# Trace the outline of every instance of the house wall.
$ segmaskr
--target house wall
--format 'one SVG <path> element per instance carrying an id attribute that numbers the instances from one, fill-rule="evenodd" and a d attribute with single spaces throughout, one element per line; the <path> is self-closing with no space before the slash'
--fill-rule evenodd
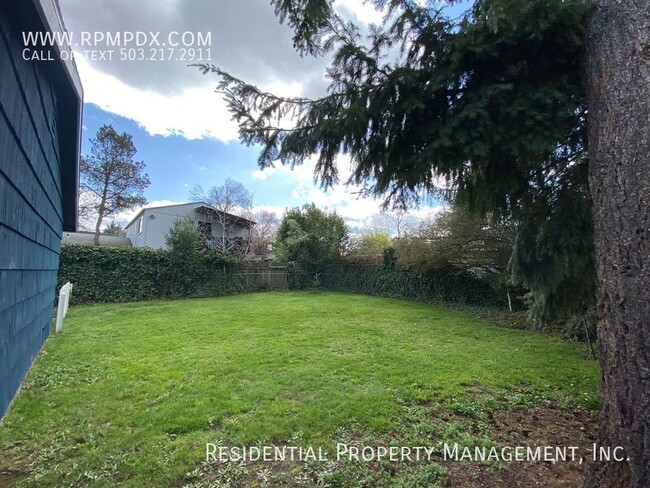
<path id="1" fill-rule="evenodd" d="M 162 207 L 149 209 L 145 209 L 142 215 L 143 219 L 143 233 L 137 233 L 138 223 L 135 219 L 126 229 L 126 235 L 135 247 L 139 247 L 166 248 L 165 241 L 165 237 L 172 225 L 174 221 L 184 218 L 189 215 L 197 222 L 202 221 L 210 221 L 212 224 L 212 232 L 215 237 L 222 235 L 222 226 L 217 220 L 210 220 L 196 212 L 196 209 L 204 205 L 199 203 L 188 204 Z M 247 230 L 243 228 L 239 228 L 233 233 L 235 237 L 247 237 Z"/>
<path id="2" fill-rule="evenodd" d="M 23 44 L 21 32 L 25 30 L 42 30 L 45 22 L 42 9 L 28 1 L 4 3 L 0 12 L 0 418 L 4 415 L 50 330 L 54 302 L 62 229 L 76 231 L 76 193 L 78 173 L 77 161 L 79 145 L 80 94 L 72 83 L 65 67 L 57 62 L 31 62 L 22 59 Z"/>

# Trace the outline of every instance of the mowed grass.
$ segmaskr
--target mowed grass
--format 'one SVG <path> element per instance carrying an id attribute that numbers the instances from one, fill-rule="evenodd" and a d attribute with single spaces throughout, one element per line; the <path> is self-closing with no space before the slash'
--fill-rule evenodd
<path id="1" fill-rule="evenodd" d="M 418 406 L 447 408 L 479 419 L 483 410 L 548 401 L 574 406 L 597 407 L 598 370 L 595 361 L 586 361 L 587 349 L 536 333 L 494 327 L 464 312 L 398 300 L 339 293 L 273 292 L 220 298 L 71 307 L 63 334 L 49 338 L 0 430 L 0 469 L 19 486 L 74 486 L 90 483 L 97 486 L 179 486 L 185 484 L 238 483 L 236 472 L 231 479 L 219 478 L 204 465 L 206 442 L 251 446 L 260 444 L 320 446 L 332 451 L 334 443 L 358 434 L 367 440 L 434 444 L 450 432 L 444 425 L 426 429 L 427 417 L 412 418 Z M 268 484 L 271 475 L 277 484 L 301 484 L 277 467 L 255 478 L 257 484 Z M 321 477 L 332 485 L 348 486 L 351 480 L 336 474 L 337 466 Z"/>

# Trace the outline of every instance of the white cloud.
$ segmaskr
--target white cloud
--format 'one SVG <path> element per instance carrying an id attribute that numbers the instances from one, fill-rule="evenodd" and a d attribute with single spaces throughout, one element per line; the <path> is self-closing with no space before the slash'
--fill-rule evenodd
<path id="1" fill-rule="evenodd" d="M 77 64 L 84 88 L 85 102 L 94 103 L 104 110 L 133 120 L 143 127 L 149 134 L 167 136 L 177 134 L 189 139 L 214 138 L 226 142 L 237 140 L 237 126 L 231 119 L 225 103 L 221 97 L 209 89 L 188 88 L 177 95 L 167 96 L 157 93 L 130 87 L 111 75 L 105 74 L 95 69 L 81 57 L 77 57 Z"/>
<path id="2" fill-rule="evenodd" d="M 360 21 L 366 24 L 372 24 L 370 23 L 378 24 L 382 22 L 383 13 L 375 9 L 371 2 L 366 2 L 358 0 L 339 0 L 336 5 L 340 10 L 341 8 L 350 12 Z"/>

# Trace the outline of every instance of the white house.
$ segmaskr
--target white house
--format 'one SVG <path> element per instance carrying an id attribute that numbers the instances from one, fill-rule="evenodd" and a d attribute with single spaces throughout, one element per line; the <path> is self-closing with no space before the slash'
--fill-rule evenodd
<path id="1" fill-rule="evenodd" d="M 247 247 L 251 227 L 255 222 L 235 215 L 219 211 L 204 202 L 193 202 L 191 203 L 145 208 L 140 211 L 126 227 L 126 236 L 131 242 L 134 247 L 166 248 L 165 237 L 175 221 L 190 216 L 196 223 L 203 237 L 204 245 L 213 246 L 217 250 L 225 249 L 236 252 L 244 252 Z"/>

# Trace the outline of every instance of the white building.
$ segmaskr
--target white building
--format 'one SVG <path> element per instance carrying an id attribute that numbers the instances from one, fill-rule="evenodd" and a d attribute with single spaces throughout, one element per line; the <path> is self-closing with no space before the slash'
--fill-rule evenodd
<path id="1" fill-rule="evenodd" d="M 206 245 L 210 240 L 217 250 L 225 249 L 236 252 L 242 252 L 246 250 L 250 233 L 250 229 L 254 222 L 245 218 L 219 211 L 204 202 L 194 202 L 190 203 L 146 208 L 140 211 L 126 227 L 126 236 L 131 242 L 134 247 L 166 248 L 165 237 L 175 222 L 189 216 L 196 222 Z"/>

